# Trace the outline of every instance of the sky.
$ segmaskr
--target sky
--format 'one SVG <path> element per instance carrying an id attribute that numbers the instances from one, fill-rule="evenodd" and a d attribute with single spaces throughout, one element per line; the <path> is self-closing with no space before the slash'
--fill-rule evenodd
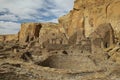
<path id="1" fill-rule="evenodd" d="M 0 34 L 14 34 L 18 32 L 20 28 L 21 23 L 28 22 L 56 22 L 57 24 L 57 18 L 58 18 L 63 15 L 64 15 L 70 11 L 72 9 L 74 0 L 0 0 Z"/>

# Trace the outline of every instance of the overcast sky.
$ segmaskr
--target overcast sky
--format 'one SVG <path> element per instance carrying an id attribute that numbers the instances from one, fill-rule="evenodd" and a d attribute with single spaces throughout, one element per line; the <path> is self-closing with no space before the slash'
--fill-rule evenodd
<path id="1" fill-rule="evenodd" d="M 66 14 L 67 13 L 71 10 L 73 6 L 73 1 L 75 0 L 0 0 L 0 34 L 11 34 L 16 33 L 18 32 L 20 28 L 20 24 L 24 22 L 57 22 L 57 18 L 61 16 Z"/>

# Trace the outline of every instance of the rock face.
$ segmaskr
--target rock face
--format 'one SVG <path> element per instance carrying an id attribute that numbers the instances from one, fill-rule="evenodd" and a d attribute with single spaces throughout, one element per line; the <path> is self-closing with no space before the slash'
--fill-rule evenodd
<path id="1" fill-rule="evenodd" d="M 109 36 L 110 42 L 107 42 L 109 41 L 108 39 L 104 39 L 103 42 L 105 47 L 105 40 L 106 41 L 106 46 L 110 46 L 107 44 L 108 43 L 112 44 L 113 42 L 113 38 L 114 38 L 113 34 L 115 34 L 116 39 L 119 40 L 120 40 L 119 37 L 120 30 L 119 29 L 120 23 L 119 25 L 120 19 L 119 21 L 120 12 L 118 6 L 119 8 L 120 1 L 118 0 L 113 0 L 115 1 L 109 0 L 100 0 L 102 1 L 94 0 L 90 1 L 86 0 L 76 0 L 74 3 L 74 5 L 73 10 L 72 10 L 66 15 L 59 18 L 59 24 L 51 23 L 24 23 L 21 25 L 21 29 L 18 35 L 19 39 L 19 42 L 29 42 L 34 40 L 38 38 L 39 42 L 42 46 L 43 48 L 43 44 L 79 44 L 80 42 L 80 41 L 84 40 L 88 37 L 101 38 L 103 39 L 103 36 L 105 37 L 108 32 L 110 35 L 106 37 L 108 38 Z M 113 27 L 113 31 L 109 28 L 107 27 L 108 26 L 104 27 L 106 24 L 104 25 L 100 25 L 105 23 L 111 23 L 109 24 Z M 99 35 L 103 35 L 100 37 L 96 37 L 99 36 L 95 33 L 96 31 L 104 33 L 106 34 L 101 34 Z M 3 39 L 5 38 L 1 38 L 1 40 Z M 99 27 L 102 26 L 104 26 L 103 27 Z M 103 30 L 101 29 L 104 28 Z M 110 30 L 110 32 L 108 31 Z"/>
<path id="2" fill-rule="evenodd" d="M 119 9 L 120 5 L 120 1 L 118 0 L 99 0 L 101 1 L 97 0 L 76 0 L 74 4 L 74 6 L 73 10 L 72 10 L 66 15 L 59 18 L 59 22 L 61 26 L 65 29 L 66 34 L 70 37 L 75 33 L 78 31 L 82 31 L 79 33 L 85 33 L 85 36 L 88 37 L 99 25 L 104 23 L 107 22 L 105 23 L 110 23 L 115 31 L 116 37 L 120 31 L 119 27 L 120 25 L 120 11 Z"/>
<path id="3" fill-rule="evenodd" d="M 28 42 L 34 40 L 34 39 L 39 37 L 39 33 L 41 28 L 42 27 L 40 23 L 24 23 L 21 25 L 21 29 L 19 33 L 19 41 L 22 42 Z"/>

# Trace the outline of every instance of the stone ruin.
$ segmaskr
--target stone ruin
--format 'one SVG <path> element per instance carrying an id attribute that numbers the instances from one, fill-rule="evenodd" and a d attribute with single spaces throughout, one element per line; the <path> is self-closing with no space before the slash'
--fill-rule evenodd
<path id="1" fill-rule="evenodd" d="M 115 41 L 114 42 L 115 39 L 114 32 L 112 27 L 110 23 L 107 23 L 99 25 L 99 27 L 92 33 L 90 35 L 92 47 L 93 50 L 91 51 L 95 51 L 96 50 L 97 51 L 99 49 L 109 48 L 109 47 L 114 45 Z"/>
<path id="2" fill-rule="evenodd" d="M 35 23 L 34 25 L 35 26 L 32 30 L 30 29 L 34 26 L 28 26 L 26 27 L 32 27 L 27 29 L 24 34 L 24 38 L 22 35 L 22 39 L 20 39 L 21 37 L 18 38 L 21 40 L 25 40 L 21 43 L 28 43 L 33 41 L 34 42 L 41 47 L 38 47 L 42 49 L 46 49 L 49 51 L 44 53 L 48 53 L 50 51 L 59 50 L 53 55 L 51 55 L 46 58 L 46 59 L 41 62 L 38 61 L 37 64 L 41 66 L 53 68 L 63 69 L 82 70 L 88 71 L 87 70 L 93 71 L 94 70 L 98 70 L 101 68 L 96 68 L 98 67 L 94 64 L 99 64 L 100 66 L 101 61 L 105 60 L 109 57 L 108 56 L 104 54 L 104 49 L 107 48 L 112 47 L 110 46 L 114 45 L 114 32 L 110 23 L 105 23 L 98 26 L 89 36 L 90 37 L 85 37 L 85 35 L 83 39 L 77 40 L 79 39 L 78 37 L 79 35 L 75 33 L 72 37 L 68 38 L 67 38 L 65 34 L 59 31 L 59 28 L 55 27 L 58 26 L 59 25 L 53 25 L 56 26 L 53 28 L 52 26 L 53 32 L 51 29 L 50 25 L 52 25 L 54 24 L 48 23 L 49 24 L 46 29 L 44 26 L 43 28 L 42 24 Z M 37 32 L 39 32 L 39 35 L 35 33 L 33 29 L 37 30 Z M 36 38 L 30 39 L 34 34 Z M 87 68 L 91 65 L 95 65 L 89 68 Z M 26 37 L 27 39 L 29 34 L 29 40 L 26 39 Z M 21 33 L 23 34 L 24 33 L 20 31 L 20 33 Z M 43 33 L 41 30 L 41 29 L 44 31 Z M 26 31 L 30 32 L 28 33 L 26 33 Z M 35 49 L 38 48 L 37 46 Z M 40 31 L 38 31 L 39 28 Z M 31 45 L 34 46 L 36 45 Z M 29 25 L 31 25 L 30 23 Z M 77 33 L 79 33 L 78 31 Z M 37 42 L 36 40 L 37 38 Z M 38 26 L 39 25 L 41 26 Z M 92 60 L 94 61 L 91 61 Z M 80 63 L 82 64 L 79 64 Z M 80 65 L 77 65 L 78 64 Z"/>
<path id="3" fill-rule="evenodd" d="M 73 10 L 69 11 L 71 12 L 59 18 L 59 24 L 55 23 L 24 23 L 21 25 L 21 29 L 18 34 L 12 35 L 1 35 L 0 38 L 0 61 L 2 61 L 0 64 L 0 79 L 4 78 L 3 77 L 7 80 L 10 78 L 10 80 L 28 80 L 26 79 L 33 80 L 119 80 L 120 78 L 120 54 L 119 33 L 119 18 L 120 12 L 119 8 L 120 4 L 119 0 L 76 0 L 75 3 Z"/>
<path id="4" fill-rule="evenodd" d="M 102 49 L 108 48 L 113 45 L 114 45 L 114 32 L 110 23 L 105 23 L 98 26 L 89 36 L 90 37 L 85 37 L 83 33 L 84 38 L 80 39 L 79 36 L 79 32 L 76 32 L 72 37 L 68 38 L 67 38 L 65 33 L 62 33 L 59 29 L 58 25 L 56 24 L 51 23 L 47 23 L 47 27 L 46 24 L 38 23 L 32 23 L 28 24 L 23 23 L 21 29 L 18 35 L 20 37 L 18 37 L 20 44 L 27 44 L 27 45 L 31 44 L 29 47 L 33 47 L 32 51 L 34 49 L 46 49 L 50 51 L 57 50 L 56 55 L 51 55 L 41 62 L 38 61 L 39 65 L 42 66 L 54 68 L 63 69 L 68 69 L 79 70 L 79 69 L 87 71 L 88 70 L 93 71 L 94 69 L 98 70 L 96 64 L 95 66 L 96 62 L 100 62 L 102 61 L 99 61 L 105 59 L 108 57 L 104 54 L 104 50 Z M 32 58 L 32 55 L 35 55 L 35 53 L 31 55 L 30 52 L 25 52 L 29 54 L 29 55 L 26 54 L 24 54 L 20 57 L 28 61 L 33 59 L 34 61 L 34 58 Z M 91 65 L 95 65 L 90 68 L 87 68 Z M 53 26 L 54 24 L 54 27 L 50 28 L 51 24 Z M 91 59 L 95 61 L 97 61 L 92 63 Z M 34 48 L 37 44 L 38 47 Z M 93 56 L 96 55 L 97 57 Z M 33 42 L 35 44 L 32 44 Z M 49 53 L 47 52 L 46 52 L 44 53 Z M 78 64 L 80 65 L 76 66 Z M 30 59 L 29 56 L 30 55 Z M 78 63 L 82 63 L 80 64 Z"/>

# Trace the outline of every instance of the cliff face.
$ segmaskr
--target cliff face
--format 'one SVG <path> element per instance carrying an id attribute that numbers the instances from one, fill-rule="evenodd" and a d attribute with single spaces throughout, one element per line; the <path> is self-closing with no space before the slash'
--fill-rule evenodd
<path id="1" fill-rule="evenodd" d="M 19 33 L 19 41 L 22 42 L 27 42 L 36 38 L 39 37 L 39 33 L 41 28 L 42 27 L 40 23 L 24 23 L 21 25 L 21 29 Z"/>
<path id="2" fill-rule="evenodd" d="M 78 31 L 82 33 L 80 34 L 84 34 L 84 33 L 86 34 L 82 36 L 90 37 L 88 36 L 101 24 L 106 23 L 110 23 L 115 31 L 116 36 L 118 36 L 119 31 L 120 33 L 120 27 L 119 29 L 120 23 L 120 11 L 119 9 L 120 5 L 120 1 L 118 0 L 77 0 L 74 2 L 74 6 L 73 10 L 72 10 L 66 15 L 59 18 L 59 22 L 61 26 L 65 29 L 66 34 L 70 37 L 71 36 L 76 32 Z"/>

